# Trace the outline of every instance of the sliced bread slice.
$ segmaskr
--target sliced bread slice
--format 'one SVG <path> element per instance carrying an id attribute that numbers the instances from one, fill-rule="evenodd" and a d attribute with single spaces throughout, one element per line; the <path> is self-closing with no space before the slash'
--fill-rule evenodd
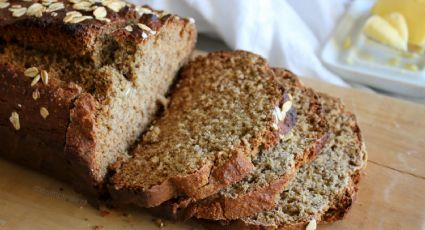
<path id="1" fill-rule="evenodd" d="M 285 101 L 284 91 L 276 81 L 274 74 L 262 57 L 243 51 L 217 52 L 193 60 L 181 70 L 180 79 L 172 94 L 168 108 L 144 136 L 142 142 L 135 148 L 133 159 L 116 166 L 116 174 L 112 176 L 110 189 L 112 196 L 122 203 L 132 203 L 142 207 L 153 207 L 179 195 L 197 199 L 202 199 L 215 193 L 221 189 L 242 179 L 254 169 L 250 158 L 256 155 L 260 147 L 269 148 L 277 144 L 280 135 L 288 132 L 295 122 L 294 115 L 288 110 L 284 111 L 280 109 Z"/>
<path id="2" fill-rule="evenodd" d="M 346 111 L 340 100 L 321 94 L 321 99 L 325 114 L 330 127 L 330 136 L 322 152 L 310 165 L 306 165 L 301 168 L 297 174 L 296 178 L 291 182 L 286 190 L 282 192 L 278 204 L 273 210 L 262 212 L 248 218 L 244 218 L 236 221 L 226 223 L 226 229 L 304 229 L 308 224 L 325 223 L 332 222 L 341 219 L 348 210 L 354 200 L 357 190 L 361 170 L 365 167 L 367 159 L 367 155 L 358 124 L 354 115 L 350 112 Z M 222 229 L 224 225 L 207 225 L 213 229 L 219 228 Z"/>
<path id="3" fill-rule="evenodd" d="M 254 166 L 253 172 L 241 181 L 229 187 L 222 190 L 218 193 L 201 201 L 193 202 L 189 199 L 182 199 L 178 201 L 170 202 L 160 206 L 157 210 L 152 210 L 156 213 L 161 214 L 173 219 L 186 219 L 192 217 L 203 219 L 216 220 L 231 220 L 250 216 L 261 211 L 268 210 L 274 208 L 278 197 L 288 183 L 295 175 L 298 168 L 315 158 L 316 154 L 320 152 L 323 145 L 326 140 L 328 128 L 324 117 L 322 113 L 318 95 L 311 89 L 305 88 L 299 81 L 295 75 L 283 69 L 273 69 L 280 84 L 285 88 L 287 93 L 292 96 L 291 103 L 297 114 L 297 122 L 295 126 L 288 135 L 283 136 L 279 144 L 273 148 L 260 152 L 253 162 Z"/>

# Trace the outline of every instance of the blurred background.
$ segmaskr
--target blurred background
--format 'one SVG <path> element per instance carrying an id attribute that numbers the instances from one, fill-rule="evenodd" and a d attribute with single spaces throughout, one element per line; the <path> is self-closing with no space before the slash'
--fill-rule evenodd
<path id="1" fill-rule="evenodd" d="M 376 1 L 372 0 L 321 0 L 317 1 L 307 0 L 164 0 L 131 0 L 137 4 L 147 4 L 156 9 L 163 9 L 186 17 L 190 17 L 195 19 L 199 34 L 197 49 L 206 51 L 243 49 L 257 53 L 267 58 L 272 66 L 284 67 L 305 78 L 317 78 L 339 86 L 360 88 L 366 90 L 425 104 L 425 88 L 418 87 L 421 83 L 425 85 L 424 74 L 417 71 L 422 83 L 410 82 L 402 82 L 407 78 L 399 75 L 413 75 L 405 70 L 375 68 L 375 66 L 361 61 L 353 64 L 351 56 L 348 65 L 344 55 L 353 55 L 342 48 L 324 51 L 325 46 L 332 46 L 342 35 L 335 35 L 338 25 L 344 21 L 347 25 L 340 25 L 339 27 L 352 27 L 351 31 L 355 31 L 356 23 L 360 22 L 361 28 L 366 19 L 361 17 L 358 11 L 366 16 L 370 16 L 370 9 Z M 326 58 L 335 60 L 326 64 Z M 352 35 L 354 41 L 356 36 Z"/>

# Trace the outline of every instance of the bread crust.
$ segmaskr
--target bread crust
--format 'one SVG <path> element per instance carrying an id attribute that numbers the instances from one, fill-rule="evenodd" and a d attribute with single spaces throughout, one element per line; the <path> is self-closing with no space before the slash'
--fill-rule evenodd
<path id="1" fill-rule="evenodd" d="M 172 19 L 171 15 L 157 16 L 157 14 L 161 12 L 152 10 L 153 14 L 148 13 L 144 14 L 140 18 L 134 7 L 126 6 L 117 13 L 107 8 L 108 18 L 111 21 L 107 23 L 92 19 L 84 21 L 80 23 L 64 23 L 63 20 L 67 13 L 75 10 L 72 3 L 68 1 L 61 1 L 65 4 L 65 9 L 56 11 L 57 16 L 53 16 L 45 12 L 41 17 L 37 17 L 24 15 L 20 17 L 14 17 L 7 8 L 0 9 L 0 37 L 6 42 L 16 42 L 22 45 L 28 45 L 39 50 L 63 53 L 72 57 L 84 57 L 88 60 L 92 60 L 99 64 L 102 46 L 108 42 L 108 36 L 117 31 L 125 32 L 126 36 L 130 35 L 132 42 L 137 43 L 144 41 L 140 28 L 134 26 L 134 33 L 129 33 L 123 29 L 127 25 L 141 23 L 145 24 L 154 31 L 160 31 L 162 27 Z M 18 4 L 24 7 L 29 7 L 34 2 L 30 2 L 15 0 L 10 0 L 10 5 Z M 91 15 L 91 12 L 80 11 L 85 15 Z M 187 24 L 191 24 L 186 20 L 182 20 Z M 148 5 L 143 7 L 151 9 Z"/>
<path id="2" fill-rule="evenodd" d="M 21 70 L 11 64 L 0 64 L 0 104 L 2 108 L 0 115 L 0 143 L 3 147 L 0 152 L 2 157 L 25 165 L 63 180 L 68 181 L 79 191 L 92 197 L 97 195 L 94 181 L 87 181 L 92 172 L 92 165 L 91 160 L 93 153 L 89 151 L 77 151 L 65 150 L 72 142 L 76 145 L 86 146 L 84 150 L 88 150 L 92 146 L 88 146 L 84 136 L 77 137 L 76 129 L 83 129 L 87 130 L 94 125 L 93 120 L 87 119 L 86 115 L 94 112 L 93 99 L 87 94 L 81 92 L 81 88 L 72 83 L 66 84 L 62 82 L 51 80 L 48 85 L 38 84 L 30 88 L 31 79 L 25 76 Z M 11 111 L 17 111 L 20 117 L 21 129 L 17 132 L 8 120 Z M 47 108 L 50 114 L 45 121 L 40 114 L 39 110 L 42 106 Z M 39 90 L 41 97 L 37 101 L 32 98 L 32 90 Z M 70 116 L 72 121 L 70 126 Z M 70 142 L 71 138 L 75 140 Z"/>
<path id="3" fill-rule="evenodd" d="M 342 219 L 347 213 L 350 209 L 353 202 L 355 201 L 358 189 L 358 183 L 360 179 L 361 175 L 361 170 L 357 170 L 352 176 L 352 182 L 349 187 L 347 187 L 335 201 L 330 205 L 328 210 L 321 215 L 321 219 L 317 224 L 327 224 L 335 222 Z M 207 229 L 214 230 L 218 230 L 224 228 L 230 230 L 296 230 L 304 230 L 309 223 L 307 221 L 298 223 L 291 225 L 279 226 L 278 228 L 270 226 L 263 226 L 255 225 L 247 223 L 242 220 L 238 220 L 230 222 L 220 222 L 204 221 L 203 224 Z"/>

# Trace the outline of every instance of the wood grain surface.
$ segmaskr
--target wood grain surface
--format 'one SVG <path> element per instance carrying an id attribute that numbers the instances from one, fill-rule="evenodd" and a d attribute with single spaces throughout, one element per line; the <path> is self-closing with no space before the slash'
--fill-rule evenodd
<path id="1" fill-rule="evenodd" d="M 357 116 L 364 134 L 369 155 L 368 165 L 360 183 L 360 189 L 357 200 L 344 220 L 327 226 L 319 226 L 320 229 L 425 229 L 425 107 L 423 106 L 378 95 L 329 85 L 322 82 L 304 79 L 306 84 L 318 90 L 332 95 L 341 97 L 346 104 Z M 0 160 L 0 229 L 94 229 L 97 225 L 104 229 L 159 229 L 151 217 L 142 210 L 108 211 L 100 211 L 90 206 L 83 197 L 75 193 L 66 185 L 40 174 Z M 203 229 L 195 223 L 173 224 L 165 221 L 166 226 L 162 229 L 184 230 Z"/>

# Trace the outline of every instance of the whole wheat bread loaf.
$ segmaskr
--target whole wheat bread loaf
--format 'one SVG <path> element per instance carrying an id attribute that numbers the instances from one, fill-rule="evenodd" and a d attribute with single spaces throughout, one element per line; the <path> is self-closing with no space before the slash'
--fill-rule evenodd
<path id="1" fill-rule="evenodd" d="M 276 146 L 268 150 L 261 151 L 253 161 L 254 167 L 254 171 L 241 181 L 227 188 L 223 189 L 218 193 L 201 201 L 195 202 L 187 198 L 169 202 L 151 211 L 161 214 L 173 219 L 186 219 L 192 217 L 201 219 L 218 220 L 231 220 L 250 216 L 261 211 L 272 209 L 276 205 L 277 199 L 287 184 L 295 175 L 298 168 L 315 158 L 316 154 L 320 152 L 322 147 L 326 140 L 328 128 L 322 110 L 318 95 L 311 89 L 305 88 L 294 74 L 283 69 L 274 69 L 275 74 L 279 82 L 289 95 L 291 95 L 292 100 L 288 101 L 295 110 L 297 117 L 297 122 L 293 129 L 286 135 L 282 136 L 280 143 Z"/>
<path id="2" fill-rule="evenodd" d="M 261 147 L 267 149 L 277 144 L 280 136 L 288 132 L 295 122 L 293 114 L 289 109 L 282 112 L 281 108 L 285 101 L 284 92 L 277 82 L 274 74 L 263 58 L 247 52 L 236 51 L 232 52 L 215 52 L 191 61 L 181 69 L 180 79 L 172 93 L 168 108 L 144 136 L 142 141 L 135 150 L 133 158 L 116 167 L 116 173 L 111 180 L 111 194 L 117 201 L 131 203 L 144 207 L 156 206 L 176 196 L 185 196 L 195 199 L 202 199 L 215 193 L 221 189 L 242 179 L 253 170 L 253 160 Z"/>
<path id="3" fill-rule="evenodd" d="M 310 223 L 326 223 L 333 222 L 342 218 L 351 206 L 356 194 L 361 171 L 365 167 L 367 159 L 367 155 L 361 134 L 355 117 L 352 113 L 347 111 L 339 100 L 331 97 L 324 94 L 320 94 L 322 106 L 330 127 L 330 136 L 323 150 L 313 162 L 302 167 L 295 178 L 290 183 L 287 189 L 280 194 L 280 198 L 276 207 L 269 211 L 261 212 L 250 217 L 240 219 L 236 221 L 218 224 L 207 224 L 212 229 L 221 228 L 230 229 L 303 229 Z"/>
<path id="4" fill-rule="evenodd" d="M 7 0 L 0 9 L 0 108 L 0 156 L 26 165 L 71 183 L 79 191 L 92 196 L 97 196 L 102 187 L 108 166 L 119 158 L 127 158 L 127 151 L 155 117 L 161 105 L 157 100 L 163 100 L 179 68 L 188 57 L 193 49 L 196 39 L 196 30 L 194 24 L 189 21 L 162 11 L 156 11 L 146 6 L 136 6 L 120 0 L 106 1 L 90 1 L 80 4 L 76 1 L 35 1 Z"/>

